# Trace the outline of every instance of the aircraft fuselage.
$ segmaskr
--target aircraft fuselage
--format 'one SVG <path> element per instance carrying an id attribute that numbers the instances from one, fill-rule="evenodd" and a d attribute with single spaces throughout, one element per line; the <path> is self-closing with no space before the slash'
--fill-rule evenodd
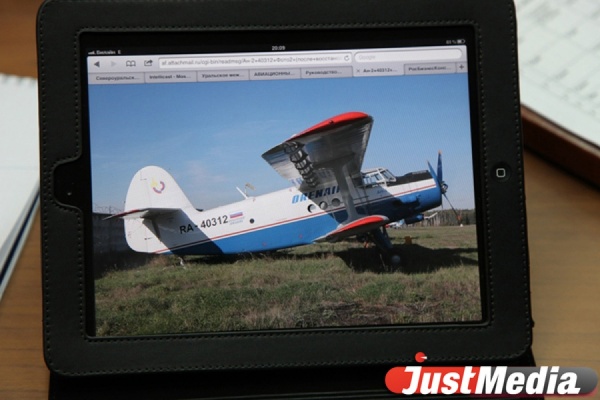
<path id="1" fill-rule="evenodd" d="M 303 192 L 294 187 L 255 197 L 249 197 L 241 201 L 203 211 L 188 207 L 151 219 L 138 218 L 125 220 L 125 228 L 128 244 L 136 251 L 161 254 L 229 254 L 266 251 L 309 244 L 337 228 L 348 216 L 338 185 L 333 185 Z M 384 215 L 392 222 L 418 215 L 441 204 L 441 190 L 429 172 L 423 171 L 418 173 L 405 175 L 392 183 L 363 185 L 352 188 L 352 196 L 357 212 L 362 215 Z"/>

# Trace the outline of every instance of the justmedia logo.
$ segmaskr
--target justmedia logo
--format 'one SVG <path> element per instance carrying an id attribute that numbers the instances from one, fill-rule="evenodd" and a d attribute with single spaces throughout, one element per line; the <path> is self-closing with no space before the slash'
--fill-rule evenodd
<path id="1" fill-rule="evenodd" d="M 597 392 L 598 377 L 595 371 L 589 368 L 578 367 L 574 368 L 565 368 L 556 366 L 528 367 L 487 366 L 437 367 L 406 366 L 393 368 L 386 373 L 385 382 L 389 391 L 401 395 L 424 395 L 437 394 L 450 395 L 454 394 L 471 395 L 492 395 L 500 397 L 518 397 L 544 395 L 553 396 L 588 396 Z"/>

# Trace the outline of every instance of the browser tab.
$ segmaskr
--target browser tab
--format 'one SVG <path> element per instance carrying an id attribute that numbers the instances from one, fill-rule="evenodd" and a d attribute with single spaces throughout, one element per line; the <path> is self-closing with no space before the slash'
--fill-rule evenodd
<path id="1" fill-rule="evenodd" d="M 398 64 L 394 63 L 383 63 L 379 64 L 375 64 L 367 66 L 361 65 L 355 68 L 355 76 L 359 76 L 363 77 L 368 76 L 385 76 L 404 75 L 404 70 Z"/>
<path id="2" fill-rule="evenodd" d="M 219 70 L 217 71 L 202 71 L 197 73 L 197 78 L 198 82 L 223 81 L 241 81 L 250 79 L 248 70 L 229 70 L 227 71 Z"/>
<path id="3" fill-rule="evenodd" d="M 271 80 L 294 79 L 301 79 L 300 69 L 270 69 L 266 70 L 262 69 L 263 70 L 250 70 L 250 80 Z"/>
<path id="4" fill-rule="evenodd" d="M 89 74 L 88 81 L 90 85 L 103 84 L 141 84 L 145 83 L 144 77 L 144 73 L 108 73 L 106 74 Z"/>
<path id="5" fill-rule="evenodd" d="M 164 83 L 187 82 L 196 82 L 197 78 L 195 72 L 185 71 L 179 72 L 171 72 L 167 73 L 157 72 L 149 72 L 145 73 L 145 81 L 148 83 Z"/>
<path id="6" fill-rule="evenodd" d="M 319 67 L 315 68 L 305 68 L 301 69 L 302 73 L 302 78 L 308 79 L 329 78 L 345 78 L 352 77 L 352 67 Z"/>
<path id="7" fill-rule="evenodd" d="M 404 70 L 406 75 L 413 75 L 436 74 L 449 74 L 456 73 L 456 63 L 425 63 L 421 64 L 409 64 L 405 65 Z"/>

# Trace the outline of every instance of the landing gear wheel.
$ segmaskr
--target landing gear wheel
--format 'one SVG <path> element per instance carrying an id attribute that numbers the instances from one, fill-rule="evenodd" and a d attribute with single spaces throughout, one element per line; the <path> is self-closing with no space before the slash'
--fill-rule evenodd
<path id="1" fill-rule="evenodd" d="M 394 248 L 388 235 L 385 227 L 381 227 L 370 232 L 372 240 L 377 246 L 379 249 L 382 261 L 385 265 L 385 269 L 390 272 L 399 271 L 402 264 L 402 260 L 400 254 Z"/>
<path id="2" fill-rule="evenodd" d="M 395 269 L 400 268 L 402 265 L 402 260 L 399 254 L 395 253 L 391 254 L 390 253 L 389 260 L 390 266 Z"/>

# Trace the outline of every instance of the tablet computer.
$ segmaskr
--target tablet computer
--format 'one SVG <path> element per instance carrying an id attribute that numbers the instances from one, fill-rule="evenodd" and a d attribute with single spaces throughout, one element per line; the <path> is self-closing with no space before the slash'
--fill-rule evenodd
<path id="1" fill-rule="evenodd" d="M 45 359 L 51 371 L 63 376 L 88 376 L 129 373 L 276 369 L 411 364 L 417 352 L 424 352 L 432 364 L 478 363 L 517 359 L 531 349 L 531 328 L 514 8 L 511 1 L 268 1 L 50 1 L 41 6 L 38 24 L 40 101 Z"/>

